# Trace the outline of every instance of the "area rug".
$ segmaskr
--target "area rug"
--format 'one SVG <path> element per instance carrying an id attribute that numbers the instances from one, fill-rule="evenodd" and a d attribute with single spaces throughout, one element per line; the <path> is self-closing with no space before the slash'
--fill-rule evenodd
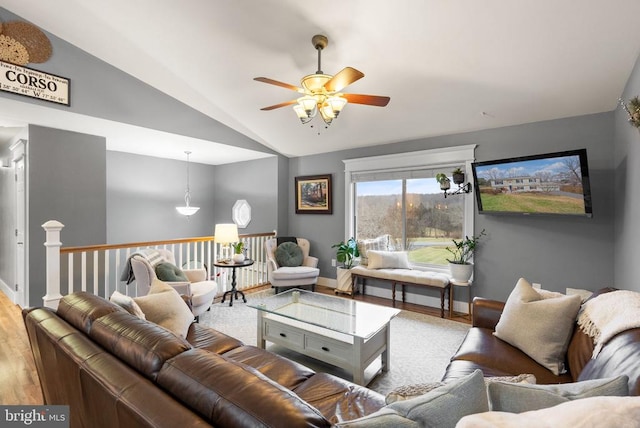
<path id="1" fill-rule="evenodd" d="M 390 353 L 391 369 L 376 376 L 368 387 L 382 394 L 386 394 L 398 386 L 439 381 L 442 377 L 451 357 L 458 348 L 469 328 L 467 324 L 404 310 L 391 321 L 391 346 Z M 255 345 L 257 340 L 257 311 L 241 301 L 235 301 L 231 308 L 227 302 L 212 305 L 211 310 L 200 316 L 200 323 L 239 339 L 249 345 Z M 318 372 L 326 372 L 351 380 L 351 374 L 344 370 L 267 342 L 267 349 L 303 364 Z M 247 295 L 248 302 L 256 302 L 273 292 L 272 290 Z M 367 373 L 377 371 L 375 361 Z"/>

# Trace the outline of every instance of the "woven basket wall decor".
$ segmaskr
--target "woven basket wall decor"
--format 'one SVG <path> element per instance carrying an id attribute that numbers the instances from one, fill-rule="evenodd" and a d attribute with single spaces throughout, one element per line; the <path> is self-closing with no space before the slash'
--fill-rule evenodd
<path id="1" fill-rule="evenodd" d="M 0 34 L 0 60 L 19 65 L 26 65 L 29 61 L 29 54 L 25 46 L 14 39 L 3 34 Z"/>
<path id="2" fill-rule="evenodd" d="M 23 45 L 27 50 L 29 57 L 29 62 L 36 63 L 42 63 L 46 61 L 51 57 L 52 51 L 51 43 L 47 36 L 36 26 L 26 22 L 14 21 L 2 23 L 2 34 L 12 38 Z"/>

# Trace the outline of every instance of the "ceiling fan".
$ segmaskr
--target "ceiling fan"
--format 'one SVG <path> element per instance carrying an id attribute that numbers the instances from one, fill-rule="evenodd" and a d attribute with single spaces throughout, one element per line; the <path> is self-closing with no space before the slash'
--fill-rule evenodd
<path id="1" fill-rule="evenodd" d="M 323 35 L 315 35 L 312 39 L 312 43 L 318 53 L 318 69 L 315 74 L 304 76 L 301 80 L 301 87 L 296 86 L 264 77 L 257 77 L 253 80 L 286 88 L 302 94 L 299 98 L 260 109 L 266 111 L 292 105 L 295 112 L 303 124 L 308 122 L 319 113 L 322 118 L 327 125 L 331 124 L 332 120 L 337 117 L 347 102 L 358 104 L 385 107 L 391 99 L 385 96 L 340 93 L 345 87 L 364 77 L 363 73 L 351 67 L 346 67 L 333 76 L 324 73 L 321 68 L 321 52 L 328 44 L 328 38 Z"/>

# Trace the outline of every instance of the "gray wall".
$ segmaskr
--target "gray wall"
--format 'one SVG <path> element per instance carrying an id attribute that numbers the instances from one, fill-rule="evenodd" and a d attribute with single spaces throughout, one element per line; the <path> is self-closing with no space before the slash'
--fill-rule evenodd
<path id="1" fill-rule="evenodd" d="M 640 276 L 640 265 L 637 260 L 637 253 L 640 240 L 640 228 L 637 223 L 640 216 L 640 193 L 636 188 L 640 183 L 640 130 L 632 126 L 628 121 L 628 114 L 621 108 L 615 109 L 614 156 L 615 180 L 614 192 L 615 199 L 614 239 L 615 243 L 614 260 L 615 283 L 618 288 L 640 291 L 640 284 L 637 280 Z M 632 98 L 640 95 L 640 56 L 622 94 L 622 98 L 626 103 Z"/>
<path id="2" fill-rule="evenodd" d="M 70 96 L 71 100 L 70 107 L 45 102 L 1 91 L 0 96 L 18 101 L 41 105 L 46 104 L 48 107 L 116 121 L 217 142 L 268 153 L 275 153 L 274 151 L 148 85 L 70 44 L 52 34 L 45 31 L 52 44 L 53 54 L 47 62 L 40 64 L 27 64 L 31 68 L 62 76 L 71 80 Z M 24 20 L 7 10 L 0 7 L 0 21 Z"/>
<path id="3" fill-rule="evenodd" d="M 214 207 L 214 215 L 210 218 L 211 230 L 212 235 L 215 223 L 232 223 L 232 207 L 238 199 L 246 199 L 252 209 L 252 219 L 247 227 L 239 230 L 239 234 L 270 232 L 278 228 L 278 206 L 276 202 L 278 198 L 278 169 L 279 157 L 276 156 L 257 160 L 217 166 L 215 173 L 216 192 Z"/>
<path id="4" fill-rule="evenodd" d="M 426 139 L 290 159 L 289 196 L 293 198 L 293 181 L 295 176 L 328 173 L 333 173 L 334 215 L 296 215 L 291 204 L 288 208 L 290 233 L 311 239 L 313 255 L 320 258 L 321 276 L 335 278 L 335 269 L 329 264 L 334 255 L 331 245 L 345 238 L 344 221 L 344 159 L 477 143 L 476 160 L 481 161 L 587 147 L 594 205 L 593 219 L 568 217 L 534 217 L 478 215 L 476 207 L 475 222 L 476 232 L 486 228 L 488 235 L 477 252 L 474 291 L 476 295 L 505 300 L 520 276 L 542 284 L 545 289 L 563 291 L 568 287 L 595 289 L 613 284 L 613 202 L 611 188 L 613 177 L 613 155 L 611 150 L 613 134 L 613 113 L 599 114 Z"/>
<path id="5" fill-rule="evenodd" d="M 108 151 L 106 155 L 107 163 L 106 173 L 107 191 L 107 244 L 160 240 L 189 237 L 213 235 L 214 201 L 216 195 L 215 184 L 215 166 L 189 162 L 191 205 L 201 207 L 196 214 L 187 218 L 176 211 L 174 206 L 183 205 L 186 186 L 187 162 L 183 161 L 164 159 L 118 152 Z"/>
<path id="6" fill-rule="evenodd" d="M 65 246 L 76 246 L 103 243 L 106 239 L 106 143 L 104 138 L 83 134 L 29 125 L 28 180 L 29 185 L 28 202 L 29 210 L 28 217 L 29 287 L 29 305 L 42 305 L 42 298 L 45 294 L 45 233 L 41 225 L 49 220 L 57 220 L 65 225 L 61 240 Z"/>

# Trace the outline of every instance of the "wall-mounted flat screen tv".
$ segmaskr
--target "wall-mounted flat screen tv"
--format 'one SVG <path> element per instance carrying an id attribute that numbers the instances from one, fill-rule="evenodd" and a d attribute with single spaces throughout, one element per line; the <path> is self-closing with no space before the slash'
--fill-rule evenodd
<path id="1" fill-rule="evenodd" d="M 586 148 L 576 150 L 472 163 L 475 192 L 479 213 L 486 214 L 555 215 L 574 215 L 592 217 L 592 206 Z"/>

